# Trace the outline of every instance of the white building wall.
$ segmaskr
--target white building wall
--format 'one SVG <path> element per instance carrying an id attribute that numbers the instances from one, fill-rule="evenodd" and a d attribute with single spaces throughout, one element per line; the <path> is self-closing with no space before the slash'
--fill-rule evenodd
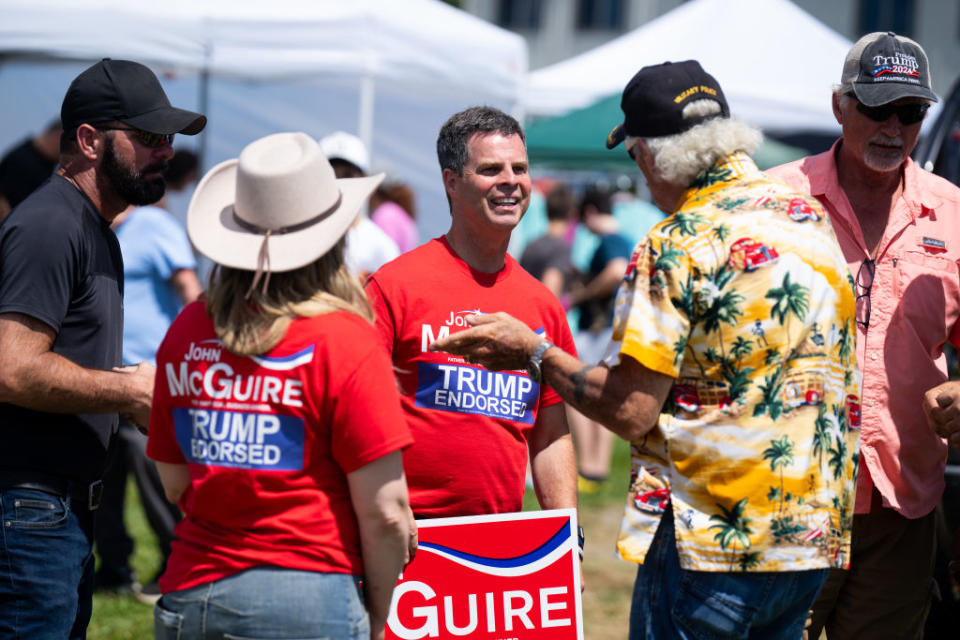
<path id="1" fill-rule="evenodd" d="M 539 30 L 517 30 L 519 34 L 525 37 L 529 46 L 529 65 L 532 70 L 551 64 L 588 50 L 637 27 L 683 3 L 685 0 L 626 0 L 626 20 L 623 30 L 578 30 L 575 25 L 577 0 L 543 0 Z M 914 0 L 914 38 L 924 47 L 930 60 L 934 89 L 939 95 L 946 95 L 960 74 L 960 0 Z M 853 42 L 859 38 L 859 10 L 862 0 L 793 0 L 797 5 Z M 460 0 L 461 8 L 491 22 L 497 22 L 500 0 Z M 784 37 L 789 37 L 789 25 L 771 25 L 771 28 L 783 28 Z M 843 61 L 838 59 L 836 76 L 838 81 Z"/>
<path id="2" fill-rule="evenodd" d="M 542 0 L 542 10 L 539 30 L 515 30 L 527 39 L 529 50 L 529 65 L 531 69 L 537 69 L 591 49 L 636 28 L 682 3 L 684 0 L 625 0 L 626 26 L 620 30 L 577 30 L 576 25 L 576 14 L 577 0 Z M 500 0 L 461 0 L 461 8 L 477 16 L 492 22 L 497 22 Z"/>
<path id="3" fill-rule="evenodd" d="M 960 76 L 960 0 L 914 0 L 914 32 L 908 35 L 922 45 L 929 58 L 934 91 L 944 97 Z M 859 32 L 859 10 L 861 2 L 857 0 L 794 0 L 795 4 L 854 42 L 863 34 Z M 837 75 L 838 80 L 843 62 L 838 60 Z"/>

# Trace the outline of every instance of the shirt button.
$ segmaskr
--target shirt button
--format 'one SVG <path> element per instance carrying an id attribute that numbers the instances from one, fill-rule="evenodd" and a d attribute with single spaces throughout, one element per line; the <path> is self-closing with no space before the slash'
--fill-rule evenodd
<path id="1" fill-rule="evenodd" d="M 872 407 L 873 405 L 874 407 L 874 400 L 870 399 L 872 400 L 868 400 L 867 404 Z"/>
<path id="2" fill-rule="evenodd" d="M 876 353 L 872 353 L 870 356 L 871 360 L 875 361 L 879 358 L 878 357 Z"/>

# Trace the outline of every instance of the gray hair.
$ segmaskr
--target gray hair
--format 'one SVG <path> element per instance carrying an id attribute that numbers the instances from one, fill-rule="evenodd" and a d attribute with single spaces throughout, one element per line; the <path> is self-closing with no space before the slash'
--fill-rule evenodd
<path id="1" fill-rule="evenodd" d="M 839 96 L 841 96 L 855 92 L 851 81 L 847 83 L 836 84 L 832 85 L 832 92 Z"/>
<path id="2" fill-rule="evenodd" d="M 704 170 L 710 167 L 719 159 L 738 151 L 752 155 L 762 142 L 763 137 L 759 130 L 736 120 L 718 117 L 706 121 L 678 134 L 643 139 L 653 156 L 655 169 L 664 180 L 672 184 L 687 186 Z M 687 105 L 683 110 L 683 117 L 688 118 L 720 113 L 720 105 L 713 100 L 698 100 Z"/>
<path id="3" fill-rule="evenodd" d="M 836 95 L 840 98 L 846 98 L 858 100 L 852 83 L 832 84 L 832 93 Z M 933 101 L 916 96 L 925 104 L 932 105 Z"/>
<path id="4" fill-rule="evenodd" d="M 450 169 L 461 177 L 468 157 L 468 140 L 474 134 L 498 133 L 505 136 L 518 135 L 525 143 L 525 137 L 521 126 L 516 119 L 496 108 L 487 106 L 475 106 L 459 112 L 450 117 L 440 130 L 437 141 L 437 153 L 441 170 Z"/>

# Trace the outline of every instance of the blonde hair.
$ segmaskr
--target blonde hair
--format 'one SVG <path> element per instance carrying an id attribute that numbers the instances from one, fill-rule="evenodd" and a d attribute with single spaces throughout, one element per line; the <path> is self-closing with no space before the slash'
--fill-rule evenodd
<path id="1" fill-rule="evenodd" d="M 762 142 L 762 135 L 760 131 L 741 122 L 717 116 L 678 134 L 668 136 L 643 139 L 653 157 L 655 167 L 663 179 L 672 184 L 687 186 L 692 183 L 699 173 L 713 165 L 717 160 L 738 151 L 752 155 Z M 712 100 L 698 100 L 687 105 L 683 111 L 684 118 L 720 113 L 720 106 Z"/>
<path id="2" fill-rule="evenodd" d="M 312 263 L 293 271 L 270 274 L 266 290 L 259 285 L 251 290 L 254 272 L 217 265 L 212 272 L 206 295 L 206 311 L 213 320 L 217 337 L 228 350 L 240 356 L 258 355 L 267 352 L 278 344 L 285 334 L 292 320 L 298 317 L 313 317 L 339 310 L 350 312 L 373 322 L 373 312 L 357 278 L 348 272 L 342 256 L 346 239 L 342 238 L 332 249 Z"/>

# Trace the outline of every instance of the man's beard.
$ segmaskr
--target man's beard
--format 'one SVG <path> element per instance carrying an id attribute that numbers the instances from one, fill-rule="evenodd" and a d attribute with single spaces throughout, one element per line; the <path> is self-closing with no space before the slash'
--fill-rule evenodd
<path id="1" fill-rule="evenodd" d="M 113 139 L 108 137 L 101 167 L 104 176 L 117 195 L 129 204 L 139 206 L 151 204 L 160 200 L 164 196 L 166 185 L 162 174 L 166 169 L 167 162 L 162 160 L 149 165 L 139 172 L 121 164 L 115 153 Z M 144 178 L 144 173 L 159 171 L 162 176 L 151 179 Z"/>
<path id="2" fill-rule="evenodd" d="M 908 155 L 902 145 L 903 141 L 901 137 L 887 138 L 879 134 L 868 140 L 864 153 L 864 162 L 870 169 L 880 172 L 887 172 L 899 169 Z M 891 144 L 895 146 L 884 146 Z"/>

